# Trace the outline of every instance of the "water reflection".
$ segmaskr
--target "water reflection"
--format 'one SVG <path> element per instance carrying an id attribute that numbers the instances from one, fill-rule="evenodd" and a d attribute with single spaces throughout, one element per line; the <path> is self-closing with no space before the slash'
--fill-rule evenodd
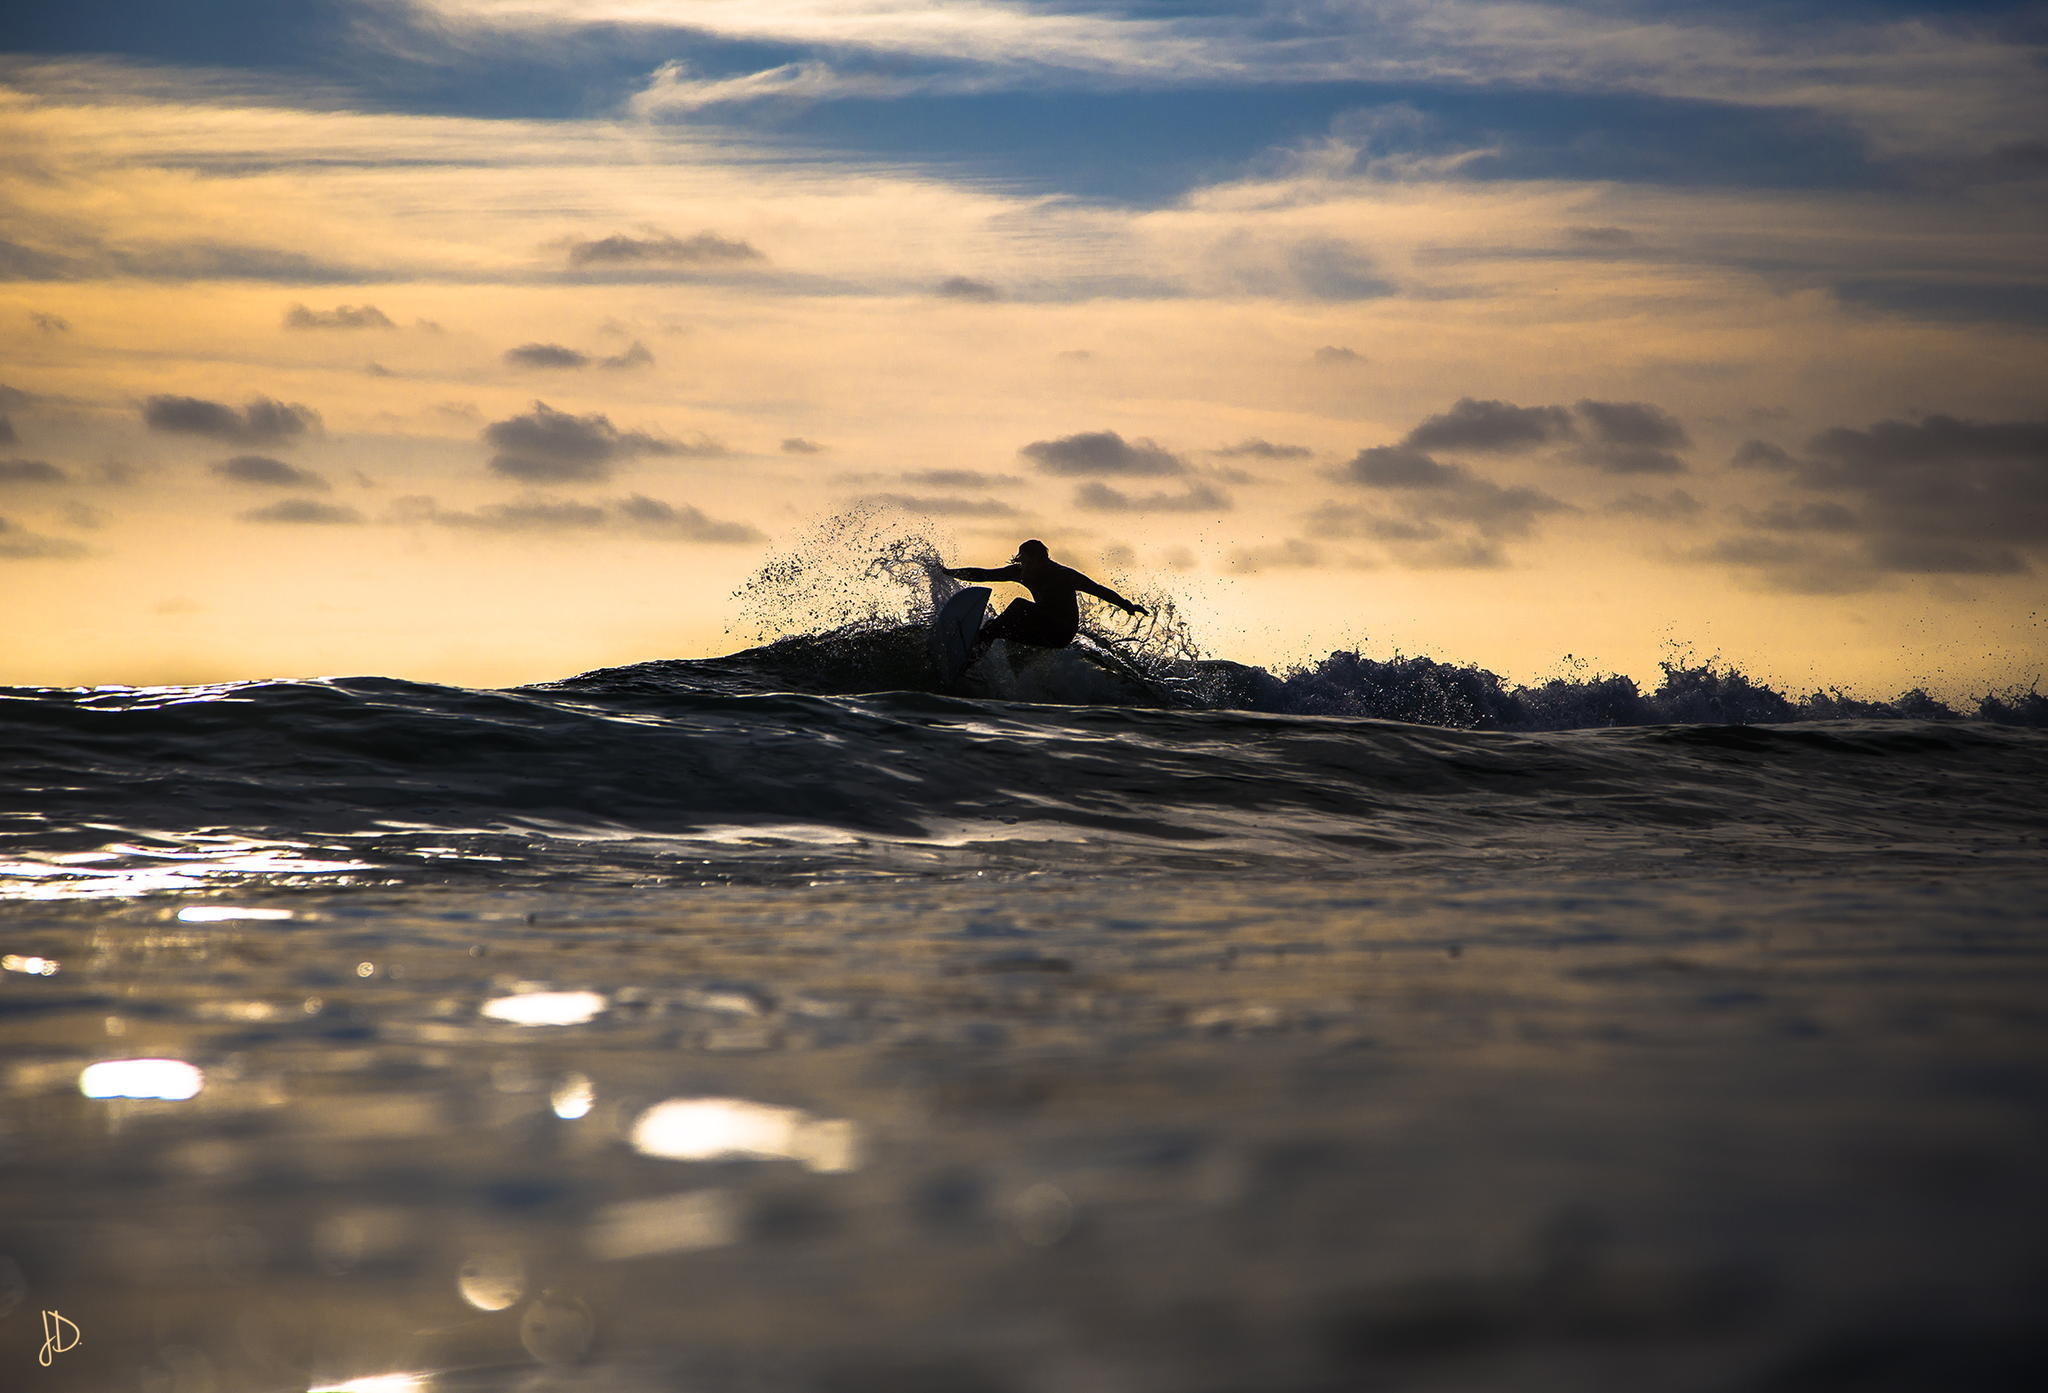
<path id="1" fill-rule="evenodd" d="M 54 976 L 60 969 L 60 963 L 56 960 L 35 956 L 8 954 L 0 957 L 0 970 L 15 972 L 31 975 Z"/>
<path id="2" fill-rule="evenodd" d="M 181 1101 L 195 1097 L 204 1087 L 204 1074 L 199 1068 L 182 1060 L 158 1058 L 101 1061 L 89 1066 L 80 1074 L 79 1089 L 85 1097 L 97 1099 L 145 1099 Z"/>
<path id="3" fill-rule="evenodd" d="M 459 1271 L 457 1283 L 459 1292 L 468 1304 L 481 1311 L 494 1312 L 507 1309 L 525 1295 L 526 1269 L 523 1257 L 515 1251 L 499 1250 L 474 1253 L 467 1258 Z"/>
<path id="4" fill-rule="evenodd" d="M 568 1025 L 587 1023 L 605 1010 L 609 1002 L 603 994 L 592 991 L 524 992 L 490 1000 L 481 1007 L 481 1013 L 489 1018 L 523 1026 Z"/>
<path id="5" fill-rule="evenodd" d="M 175 917 L 182 922 L 223 922 L 241 920 L 289 920 L 294 916 L 290 910 L 219 905 L 194 905 L 181 908 Z"/>
<path id="6" fill-rule="evenodd" d="M 613 1203 L 599 1211 L 586 1235 L 586 1246 L 593 1256 L 606 1260 L 621 1260 L 726 1246 L 738 1241 L 742 1225 L 738 1209 L 727 1191 L 702 1190 Z"/>
<path id="7" fill-rule="evenodd" d="M 736 1159 L 795 1160 L 820 1173 L 844 1172 L 858 1168 L 858 1130 L 850 1120 L 813 1118 L 799 1109 L 763 1104 L 741 1099 L 710 1097 L 668 1100 L 647 1110 L 634 1122 L 631 1144 L 643 1154 L 676 1160 L 703 1161 Z"/>
<path id="8" fill-rule="evenodd" d="M 593 1080 L 581 1073 L 571 1073 L 564 1078 L 551 1093 L 551 1106 L 556 1116 L 564 1120 L 576 1120 L 588 1115 L 594 1105 L 596 1096 Z"/>
<path id="9" fill-rule="evenodd" d="M 317 1381 L 308 1387 L 307 1393 L 422 1393 L 430 1387 L 431 1375 L 424 1373 L 390 1373 L 337 1382 Z"/>

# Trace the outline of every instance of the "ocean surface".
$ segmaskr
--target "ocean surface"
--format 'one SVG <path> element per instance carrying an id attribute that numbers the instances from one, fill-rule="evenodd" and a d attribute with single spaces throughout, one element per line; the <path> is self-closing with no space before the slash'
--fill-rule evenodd
<path id="1" fill-rule="evenodd" d="M 997 654 L 962 693 L 934 693 L 915 624 L 833 628 L 712 662 L 656 662 L 490 692 L 370 677 L 0 694 L 0 1389 L 202 1393 L 728 1390 L 746 1393 L 1346 1393 L 1350 1390 L 2007 1390 L 2048 1384 L 2048 731 L 2020 696 L 1971 708 L 1786 697 L 1716 668 L 1674 666 L 1655 692 L 1609 677 L 1512 690 L 1474 669 L 1343 656 L 1283 675 L 1166 653 Z"/>

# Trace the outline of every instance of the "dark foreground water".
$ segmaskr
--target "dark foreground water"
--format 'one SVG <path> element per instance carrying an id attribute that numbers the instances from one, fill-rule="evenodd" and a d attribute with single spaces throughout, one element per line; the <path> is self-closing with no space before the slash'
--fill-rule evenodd
<path id="1" fill-rule="evenodd" d="M 1340 1390 L 2034 1390 L 2048 1379 L 2048 732 L 1976 721 L 1850 721 L 1490 733 L 1321 716 L 772 692 L 760 667 L 658 665 L 510 693 L 366 680 L 90 693 L 15 690 L 0 711 L 0 1389 L 204 1393 L 731 1390 L 753 1393 L 1336 1393 Z"/>

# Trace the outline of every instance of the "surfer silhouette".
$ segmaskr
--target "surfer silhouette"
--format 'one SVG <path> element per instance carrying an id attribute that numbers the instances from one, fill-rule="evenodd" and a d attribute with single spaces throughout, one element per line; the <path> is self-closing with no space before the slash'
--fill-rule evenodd
<path id="1" fill-rule="evenodd" d="M 980 629 L 973 642 L 976 653 L 999 639 L 1056 649 L 1070 645 L 1079 628 L 1078 594 L 1084 592 L 1115 605 L 1130 614 L 1144 614 L 1147 610 L 1076 570 L 1053 561 L 1044 542 L 1032 538 L 1021 543 L 1010 564 L 997 568 L 963 567 L 941 569 L 952 578 L 977 581 L 1006 581 L 1020 584 L 1030 591 L 1032 598 L 1012 601 L 995 620 Z"/>

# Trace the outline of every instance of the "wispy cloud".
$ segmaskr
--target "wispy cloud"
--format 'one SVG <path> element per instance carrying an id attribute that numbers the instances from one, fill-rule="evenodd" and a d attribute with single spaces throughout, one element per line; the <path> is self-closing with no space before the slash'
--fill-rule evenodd
<path id="1" fill-rule="evenodd" d="M 1875 23 L 1858 11 L 1835 17 L 1752 6 L 1732 11 L 1623 4 L 1594 7 L 1526 0 L 1361 0 L 1303 5 L 1277 0 L 1160 16 L 1146 9 L 1070 8 L 989 0 L 414 0 L 443 25 L 531 32 L 623 24 L 807 47 L 814 55 L 747 75 L 697 77 L 673 63 L 658 70 L 634 105 L 642 115 L 767 99 L 905 95 L 1000 83 L 1043 85 L 1049 79 L 1163 83 L 1399 82 L 1572 91 L 1647 93 L 1749 106 L 1813 110 L 1853 123 L 1896 153 L 1992 148 L 2038 137 L 2028 113 L 2038 97 L 2038 48 L 1964 15 L 1943 22 L 1923 15 Z M 869 72 L 856 65 L 879 54 L 952 67 L 922 72 Z"/>

